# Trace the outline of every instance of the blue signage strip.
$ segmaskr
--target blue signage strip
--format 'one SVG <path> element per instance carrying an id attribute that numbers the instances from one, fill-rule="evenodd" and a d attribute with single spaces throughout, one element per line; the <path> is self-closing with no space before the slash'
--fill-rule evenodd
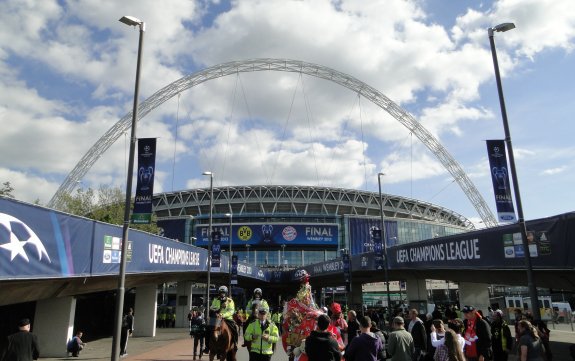
<path id="1" fill-rule="evenodd" d="M 351 281 L 351 267 L 350 256 L 348 252 L 342 252 L 342 257 L 343 269 L 344 279 L 346 283 L 350 283 Z"/>
<path id="2" fill-rule="evenodd" d="M 142 138 L 138 140 L 138 157 L 137 180 L 136 192 L 132 217 L 132 223 L 139 224 L 148 224 L 151 222 L 153 189 L 155 168 L 156 142 L 156 138 Z"/>
<path id="3" fill-rule="evenodd" d="M 506 149 L 504 140 L 487 140 L 486 142 L 489 162 L 490 166 L 490 170 L 495 198 L 496 207 L 499 221 L 509 223 L 515 222 L 516 218 L 509 180 L 509 175 L 506 157 Z"/>
<path id="4" fill-rule="evenodd" d="M 237 277 L 238 275 L 238 257 L 239 256 L 236 255 L 232 256 L 232 260 L 231 279 L 231 284 L 233 285 L 237 285 L 238 283 Z"/>
<path id="5" fill-rule="evenodd" d="M 284 244 L 320 246 L 338 246 L 338 226 L 333 224 L 237 224 L 232 226 L 232 245 L 241 245 L 245 244 L 256 245 L 280 245 Z M 199 246 L 207 246 L 209 241 L 208 237 L 209 231 L 209 226 L 198 226 L 196 229 L 196 240 L 195 244 Z M 230 237 L 229 232 L 229 225 L 222 225 L 214 225 L 213 229 L 221 232 L 221 236 L 222 245 L 229 244 Z"/>

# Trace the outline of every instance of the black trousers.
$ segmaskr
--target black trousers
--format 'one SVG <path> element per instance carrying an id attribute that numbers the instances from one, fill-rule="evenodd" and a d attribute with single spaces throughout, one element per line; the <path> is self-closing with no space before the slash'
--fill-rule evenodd
<path id="1" fill-rule="evenodd" d="M 249 361 L 270 361 L 272 356 L 271 354 L 269 355 L 262 354 L 254 352 L 250 352 L 249 355 Z"/>
<path id="2" fill-rule="evenodd" d="M 122 328 L 121 332 L 120 343 L 120 354 L 125 354 L 128 340 L 128 337 L 129 329 Z"/>

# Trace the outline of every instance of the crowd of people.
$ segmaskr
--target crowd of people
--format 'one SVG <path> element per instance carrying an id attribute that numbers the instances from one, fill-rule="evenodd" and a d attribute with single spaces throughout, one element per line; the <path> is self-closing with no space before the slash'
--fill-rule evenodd
<path id="1" fill-rule="evenodd" d="M 509 326 L 502 311 L 489 308 L 487 315 L 471 306 L 463 306 L 461 310 L 451 307 L 441 311 L 437 309 L 431 314 L 422 315 L 415 309 L 396 309 L 389 325 L 382 310 L 344 310 L 339 303 L 333 303 L 327 307 L 318 307 L 309 300 L 298 306 L 290 302 L 272 312 L 260 288 L 256 288 L 248 304 L 247 311 L 228 309 L 225 318 L 235 325 L 238 334 L 243 332 L 244 342 L 241 346 L 249 348 L 250 361 L 269 361 L 277 344 L 283 340 L 284 348 L 292 361 L 379 361 L 389 359 L 393 361 L 507 361 L 510 355 L 517 355 L 519 360 L 533 360 L 552 361 L 552 354 L 549 345 L 549 330 L 543 322 L 534 323 L 529 314 L 516 310 L 514 323 Z M 194 308 L 190 313 L 190 333 L 194 339 L 194 359 L 204 351 L 206 328 L 202 312 Z M 213 301 L 211 310 L 221 312 L 225 309 L 219 302 L 233 305 L 233 301 L 227 296 L 227 289 L 223 286 L 221 296 Z M 305 312 L 311 310 L 313 305 L 313 327 L 309 327 Z M 299 332 L 292 323 L 296 321 L 301 326 Z M 512 337 L 511 326 L 515 331 Z M 291 312 L 286 310 L 295 307 Z"/>

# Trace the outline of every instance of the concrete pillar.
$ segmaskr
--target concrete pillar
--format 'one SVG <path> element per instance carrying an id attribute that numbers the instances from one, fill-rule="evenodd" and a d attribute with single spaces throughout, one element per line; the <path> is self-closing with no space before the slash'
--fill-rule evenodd
<path id="1" fill-rule="evenodd" d="M 362 284 L 359 282 L 352 282 L 351 287 L 351 292 L 348 293 L 348 309 L 355 309 L 359 316 L 361 313 L 363 302 L 363 293 Z"/>
<path id="2" fill-rule="evenodd" d="M 137 287 L 134 308 L 134 328 L 133 335 L 136 337 L 155 337 L 156 329 L 157 299 L 157 288 L 155 284 L 151 285 Z"/>
<path id="3" fill-rule="evenodd" d="M 421 314 L 426 314 L 430 312 L 427 305 L 428 296 L 425 279 L 406 279 L 406 291 L 409 309 L 416 309 Z"/>
<path id="4" fill-rule="evenodd" d="M 66 345 L 68 340 L 72 338 L 74 331 L 74 323 L 76 304 L 76 299 L 73 297 L 65 297 L 63 298 L 55 298 L 37 301 L 36 306 L 33 328 L 33 332 L 37 335 L 42 358 L 47 357 L 65 357 L 67 354 Z"/>
<path id="5" fill-rule="evenodd" d="M 189 327 L 189 323 L 187 319 L 187 316 L 192 307 L 193 282 L 185 281 L 187 282 L 180 282 L 180 280 L 177 284 L 176 301 L 176 320 L 175 327 L 181 328 L 185 328 Z"/>
<path id="6" fill-rule="evenodd" d="M 487 315 L 488 308 L 490 304 L 488 288 L 488 284 L 460 282 L 459 285 L 459 300 L 461 308 L 466 305 L 473 306 L 477 310 L 482 310 L 484 315 Z"/>

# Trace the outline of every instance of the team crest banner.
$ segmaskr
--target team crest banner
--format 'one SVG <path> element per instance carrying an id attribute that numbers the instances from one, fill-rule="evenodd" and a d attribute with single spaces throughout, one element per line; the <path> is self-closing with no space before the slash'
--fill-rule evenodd
<path id="1" fill-rule="evenodd" d="M 136 193 L 132 218 L 132 223 L 139 224 L 148 224 L 151 222 L 153 189 L 155 168 L 156 138 L 142 138 L 138 140 L 138 163 L 137 180 Z"/>
<path id="2" fill-rule="evenodd" d="M 221 232 L 216 230 L 217 231 L 212 231 L 212 269 L 219 270 L 221 266 Z"/>
<path id="3" fill-rule="evenodd" d="M 492 180 L 498 217 L 498 221 L 509 223 L 517 221 L 514 209 L 513 201 L 509 179 L 505 144 L 503 140 L 486 140 L 490 168 L 490 172 Z"/>

